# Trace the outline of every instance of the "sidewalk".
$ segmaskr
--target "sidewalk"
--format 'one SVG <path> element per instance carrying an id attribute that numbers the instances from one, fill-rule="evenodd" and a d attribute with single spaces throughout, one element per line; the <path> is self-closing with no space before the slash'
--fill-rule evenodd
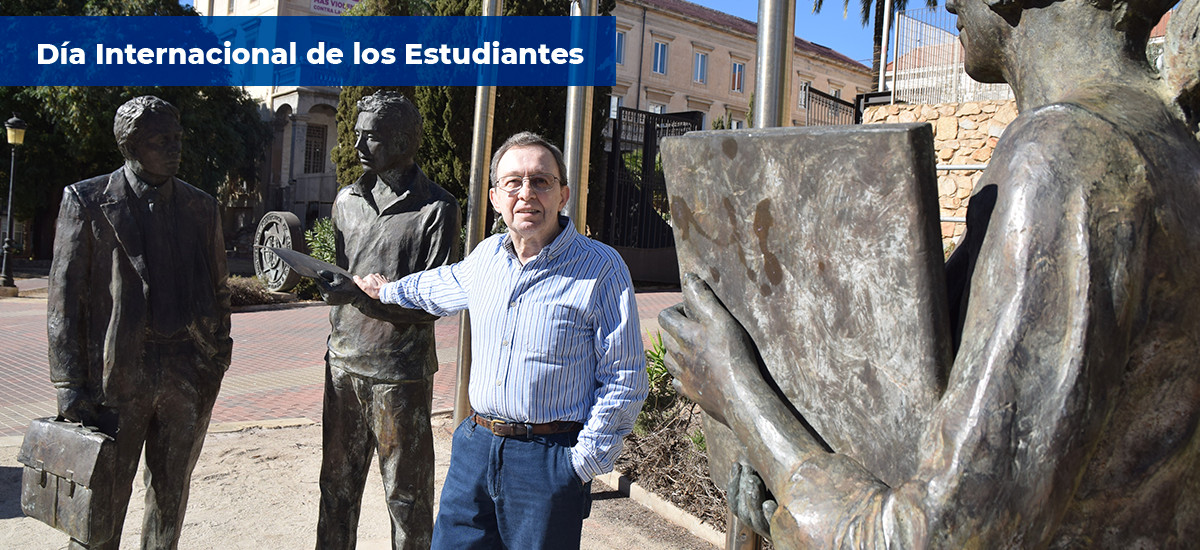
<path id="1" fill-rule="evenodd" d="M 320 420 L 325 344 L 329 329 L 326 306 L 310 306 L 234 313 L 232 321 L 235 344 L 231 367 L 224 380 L 203 454 L 193 477 L 190 504 L 180 548 L 284 548 L 314 546 L 320 455 Z M 66 537 L 21 513 L 19 503 L 21 470 L 14 457 L 29 419 L 55 414 L 54 392 L 48 381 L 44 298 L 0 298 L 0 539 L 5 547 L 57 549 L 65 546 Z M 702 540 L 599 481 L 593 485 L 594 510 L 584 526 L 583 548 L 712 549 L 715 532 L 708 528 Z M 435 325 L 440 369 L 435 378 L 434 409 L 444 411 L 434 422 L 438 491 L 448 463 L 453 399 L 458 317 L 442 319 Z M 388 522 L 377 471 L 373 469 L 366 486 L 359 532 L 359 549 L 388 549 Z M 657 312 L 681 300 L 678 292 L 644 292 L 637 295 L 643 333 L 657 330 Z M 144 497 L 142 482 L 136 481 L 122 546 L 136 548 Z M 692 527 L 697 534 L 707 529 Z"/>
<path id="2" fill-rule="evenodd" d="M 213 423 L 297 419 L 320 421 L 324 374 L 324 356 L 329 328 L 327 307 L 319 303 L 315 305 L 234 313 L 232 317 L 233 357 L 213 412 Z M 31 418 L 54 415 L 56 411 L 56 395 L 48 380 L 45 298 L 0 298 L 0 436 L 21 435 Z M 440 319 L 435 325 L 439 370 L 434 379 L 433 411 L 450 411 L 453 407 L 459 316 Z M 636 294 L 644 345 L 649 346 L 649 335 L 658 330 L 657 313 L 682 300 L 678 291 L 647 291 Z M 18 280 L 18 287 L 38 288 L 38 279 Z"/>

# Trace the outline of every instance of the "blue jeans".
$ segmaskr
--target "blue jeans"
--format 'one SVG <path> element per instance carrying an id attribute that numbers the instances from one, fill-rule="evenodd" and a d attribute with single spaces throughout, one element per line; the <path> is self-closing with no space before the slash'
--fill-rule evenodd
<path id="1" fill-rule="evenodd" d="M 518 438 L 499 437 L 476 425 L 469 416 L 456 430 L 453 437 L 450 466 L 442 492 L 432 543 L 432 550 L 507 549 L 579 549 L 583 519 L 589 515 L 591 503 L 591 483 L 582 483 L 571 466 L 570 449 L 576 442 L 577 432 Z"/>

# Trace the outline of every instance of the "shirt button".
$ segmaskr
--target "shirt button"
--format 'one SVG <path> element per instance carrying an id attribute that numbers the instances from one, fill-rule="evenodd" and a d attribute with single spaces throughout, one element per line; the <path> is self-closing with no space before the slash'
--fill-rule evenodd
<path id="1" fill-rule="evenodd" d="M 509 344 L 509 342 L 507 341 L 502 341 L 501 344 L 502 347 L 507 347 Z"/>
<path id="2" fill-rule="evenodd" d="M 517 305 L 517 303 L 518 302 L 514 301 L 510 303 L 510 308 L 515 308 Z"/>

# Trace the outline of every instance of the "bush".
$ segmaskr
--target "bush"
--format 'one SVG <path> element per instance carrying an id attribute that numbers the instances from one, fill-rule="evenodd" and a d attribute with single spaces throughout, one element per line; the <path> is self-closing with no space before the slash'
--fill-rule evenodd
<path id="1" fill-rule="evenodd" d="M 335 239 L 333 223 L 331 218 L 318 218 L 314 223 L 312 228 L 304 233 L 304 237 L 310 256 L 332 264 L 336 264 L 336 258 Z M 314 282 L 308 278 L 304 278 L 292 291 L 300 300 L 322 300 L 321 296 Z"/>
<path id="2" fill-rule="evenodd" d="M 270 304 L 282 301 L 277 296 L 267 290 L 264 284 L 256 277 L 230 276 L 228 282 L 231 293 L 231 306 L 245 306 Z"/>

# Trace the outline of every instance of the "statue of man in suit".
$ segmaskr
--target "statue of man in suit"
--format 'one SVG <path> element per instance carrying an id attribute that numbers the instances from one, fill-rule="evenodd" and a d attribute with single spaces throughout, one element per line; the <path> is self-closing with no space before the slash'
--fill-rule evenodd
<path id="1" fill-rule="evenodd" d="M 147 492 L 142 537 L 142 548 L 175 548 L 184 516 L 191 474 L 199 455 L 223 374 L 231 362 L 230 303 L 224 247 L 217 202 L 209 195 L 174 177 L 180 164 L 182 130 L 178 109 L 157 97 L 143 96 L 127 101 L 116 113 L 113 132 L 126 163 L 114 172 L 72 184 L 64 190 L 55 237 L 55 251 L 49 279 L 48 326 L 51 380 L 57 389 L 59 416 L 96 427 L 115 438 L 117 447 L 116 483 L 111 505 L 117 524 L 113 538 L 90 548 L 119 548 L 121 527 L 144 443 Z M 71 548 L 84 548 L 83 544 L 72 539 Z"/>

